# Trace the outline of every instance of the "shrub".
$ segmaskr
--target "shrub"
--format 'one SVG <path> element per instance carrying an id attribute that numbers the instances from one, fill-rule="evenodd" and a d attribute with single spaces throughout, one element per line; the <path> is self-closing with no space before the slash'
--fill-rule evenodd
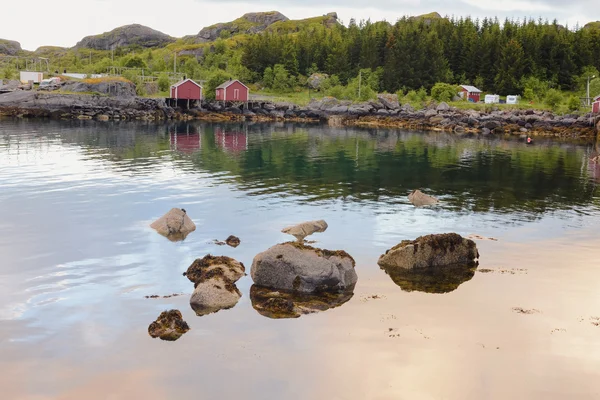
<path id="1" fill-rule="evenodd" d="M 440 82 L 435 84 L 431 90 L 431 95 L 435 100 L 439 101 L 443 101 L 447 102 L 452 100 L 456 96 L 459 91 L 456 85 L 455 85 Z"/>
<path id="2" fill-rule="evenodd" d="M 549 89 L 546 94 L 545 101 L 546 104 L 554 110 L 556 110 L 561 103 L 562 103 L 563 97 L 561 92 L 556 89 Z"/>
<path id="3" fill-rule="evenodd" d="M 161 73 L 158 79 L 158 87 L 159 91 L 163 92 L 168 91 L 170 86 L 170 82 L 168 76 L 168 75 L 163 73 L 162 75 Z"/>
<path id="4" fill-rule="evenodd" d="M 580 101 L 576 96 L 573 95 L 569 97 L 567 104 L 569 111 L 575 111 L 579 110 L 581 106 L 581 102 Z"/>

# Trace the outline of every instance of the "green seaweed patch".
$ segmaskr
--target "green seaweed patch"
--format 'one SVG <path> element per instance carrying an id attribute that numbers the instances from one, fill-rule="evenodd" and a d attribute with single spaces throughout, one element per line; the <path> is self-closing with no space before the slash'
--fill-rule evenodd
<path id="1" fill-rule="evenodd" d="M 300 250 L 307 250 L 312 251 L 320 257 L 328 259 L 332 257 L 345 258 L 349 258 L 352 262 L 354 268 L 356 263 L 353 257 L 344 250 L 333 250 L 321 249 L 313 247 L 301 242 L 293 241 L 295 242 L 287 242 L 282 245 L 290 245 Z"/>
<path id="2" fill-rule="evenodd" d="M 259 314 L 272 319 L 298 318 L 303 315 L 308 314 L 326 311 L 330 309 L 338 307 L 349 301 L 355 295 L 351 292 L 335 293 L 326 292 L 315 294 L 305 294 L 289 291 L 271 289 L 256 285 L 253 285 L 250 290 L 250 297 L 253 307 Z"/>
<path id="3" fill-rule="evenodd" d="M 148 332 L 151 337 L 167 341 L 174 341 L 178 339 L 190 329 L 188 324 L 183 319 L 181 312 L 178 310 L 169 310 L 161 313 L 157 320 L 151 323 L 148 328 Z"/>
<path id="4" fill-rule="evenodd" d="M 477 265 L 452 265 L 454 266 L 435 267 L 416 269 L 388 268 L 383 268 L 395 284 L 399 286 L 403 291 L 410 292 L 416 291 L 433 294 L 443 294 L 455 291 L 459 286 L 473 278 L 477 269 Z"/>

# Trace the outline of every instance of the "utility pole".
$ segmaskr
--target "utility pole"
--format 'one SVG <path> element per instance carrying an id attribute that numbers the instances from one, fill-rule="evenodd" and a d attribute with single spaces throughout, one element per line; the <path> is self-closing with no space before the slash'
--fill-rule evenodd
<path id="1" fill-rule="evenodd" d="M 177 54 L 175 51 L 174 56 L 174 73 L 176 73 L 176 62 Z"/>
<path id="2" fill-rule="evenodd" d="M 362 71 L 363 70 L 359 71 L 359 82 L 358 91 L 358 95 L 359 101 L 361 96 L 361 91 L 362 75 Z"/>
<path id="3" fill-rule="evenodd" d="M 590 96 L 590 80 L 595 78 L 595 75 L 593 75 L 587 77 L 587 93 L 586 100 L 587 106 L 589 106 L 591 105 Z"/>

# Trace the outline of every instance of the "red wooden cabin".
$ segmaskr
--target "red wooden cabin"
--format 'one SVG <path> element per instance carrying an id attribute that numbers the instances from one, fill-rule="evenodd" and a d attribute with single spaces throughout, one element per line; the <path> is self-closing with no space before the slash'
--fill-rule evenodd
<path id="1" fill-rule="evenodd" d="M 592 112 L 600 114 L 600 100 L 594 102 L 592 108 Z"/>
<path id="2" fill-rule="evenodd" d="M 198 101 L 202 99 L 202 91 L 203 89 L 201 85 L 190 79 L 186 79 L 171 86 L 170 94 L 172 99 L 179 100 L 198 100 Z"/>
<path id="3" fill-rule="evenodd" d="M 220 85 L 216 88 L 216 101 L 234 101 L 247 102 L 249 99 L 249 88 L 238 80 L 230 80 Z"/>
<path id="4" fill-rule="evenodd" d="M 465 85 L 461 85 L 460 87 L 462 95 L 463 98 L 469 101 L 471 101 L 477 103 L 480 101 L 480 98 L 482 91 L 477 88 L 473 86 Z"/>

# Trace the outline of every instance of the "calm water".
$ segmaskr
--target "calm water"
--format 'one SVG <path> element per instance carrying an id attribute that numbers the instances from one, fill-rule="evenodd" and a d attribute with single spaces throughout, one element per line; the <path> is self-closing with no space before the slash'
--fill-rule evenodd
<path id="1" fill-rule="evenodd" d="M 600 322 L 600 229 L 600 169 L 587 161 L 598 150 L 589 145 L 543 141 L 529 147 L 517 140 L 386 130 L 364 130 L 292 125 L 209 125 L 203 124 L 153 125 L 126 123 L 0 121 L 0 357 L 2 398 L 11 399 L 429 399 L 591 399 L 600 397 Z M 359 280 L 353 297 L 342 306 L 296 319 L 272 320 L 261 315 L 251 306 L 249 276 L 237 282 L 243 296 L 236 308 L 197 318 L 188 303 L 193 286 L 182 274 L 194 259 L 208 254 L 233 256 L 249 268 L 255 254 L 290 238 L 279 231 L 288 224 L 321 217 L 330 224 L 327 232 L 313 236 L 323 248 L 347 250 L 357 261 Z M 483 272 L 461 278 L 457 289 L 443 295 L 400 287 L 375 264 L 380 254 L 402 240 L 444 231 L 499 239 L 478 241 Z M 172 207 L 184 207 L 199 228 L 183 242 L 171 243 L 147 226 Z M 192 329 L 175 343 L 149 338 L 147 328 L 162 310 L 179 308 Z M 405 196 L 417 187 L 443 200 L 439 208 L 415 209 Z M 243 244 L 236 249 L 211 244 L 232 234 L 239 236 Z M 149 295 L 166 295 L 174 293 L 185 295 L 166 299 L 145 299 Z M 530 315 L 515 313 L 514 306 L 540 311 Z"/>

